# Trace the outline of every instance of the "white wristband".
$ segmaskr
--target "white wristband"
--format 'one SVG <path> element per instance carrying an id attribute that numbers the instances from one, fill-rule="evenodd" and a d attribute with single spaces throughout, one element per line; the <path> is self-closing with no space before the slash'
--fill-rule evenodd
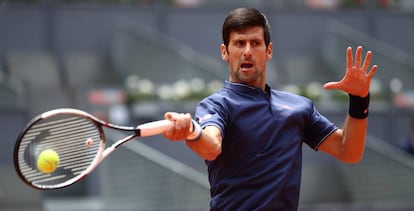
<path id="1" fill-rule="evenodd" d="M 199 124 L 194 120 L 192 120 L 192 124 L 193 126 L 192 133 L 185 139 L 188 141 L 192 142 L 196 141 L 200 139 L 202 135 L 202 130 Z"/>

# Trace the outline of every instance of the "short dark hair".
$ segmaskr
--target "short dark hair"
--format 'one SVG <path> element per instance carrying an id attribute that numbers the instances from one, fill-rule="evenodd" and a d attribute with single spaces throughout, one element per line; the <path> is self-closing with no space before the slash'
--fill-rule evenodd
<path id="1" fill-rule="evenodd" d="M 271 32 L 269 24 L 266 16 L 255 8 L 238 8 L 229 12 L 223 24 L 222 29 L 222 35 L 224 46 L 228 46 L 231 32 L 244 30 L 245 28 L 254 26 L 258 26 L 262 27 L 264 31 L 264 35 L 265 45 L 268 46 L 270 42 L 271 36 Z"/>

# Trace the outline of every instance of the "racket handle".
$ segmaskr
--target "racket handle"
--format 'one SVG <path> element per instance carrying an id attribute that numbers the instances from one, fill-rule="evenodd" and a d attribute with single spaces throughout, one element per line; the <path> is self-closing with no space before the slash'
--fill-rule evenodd
<path id="1" fill-rule="evenodd" d="M 170 126 L 171 126 L 172 122 L 168 120 L 158 120 L 160 121 L 156 121 L 143 124 L 138 126 L 137 128 L 140 129 L 140 135 L 141 137 L 150 136 L 161 134 Z"/>

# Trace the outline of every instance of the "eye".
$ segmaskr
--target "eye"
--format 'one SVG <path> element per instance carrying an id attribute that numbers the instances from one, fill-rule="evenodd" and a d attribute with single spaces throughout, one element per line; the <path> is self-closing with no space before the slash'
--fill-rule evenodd
<path id="1" fill-rule="evenodd" d="M 245 45 L 245 42 L 241 40 L 237 41 L 236 41 L 235 45 L 239 47 L 241 47 Z"/>
<path id="2" fill-rule="evenodd" d="M 255 46 L 259 46 L 263 43 L 260 41 L 255 40 L 255 41 L 252 42 L 252 45 Z"/>

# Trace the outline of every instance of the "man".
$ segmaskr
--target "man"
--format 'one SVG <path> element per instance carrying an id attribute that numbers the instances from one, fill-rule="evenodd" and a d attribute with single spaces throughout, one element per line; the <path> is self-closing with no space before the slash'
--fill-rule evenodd
<path id="1" fill-rule="evenodd" d="M 327 89 L 340 89 L 350 94 L 350 107 L 343 128 L 339 129 L 316 110 L 310 100 L 304 97 L 272 89 L 266 83 L 266 62 L 272 58 L 272 47 L 270 28 L 265 15 L 253 8 L 239 8 L 230 12 L 224 22 L 222 30 L 224 43 L 220 46 L 222 59 L 228 63 L 229 71 L 229 78 L 221 89 L 200 102 L 196 110 L 195 121 L 191 121 L 191 115 L 167 112 L 165 118 L 175 122 L 163 135 L 173 141 L 186 139 L 186 143 L 193 151 L 206 160 L 211 188 L 211 210 L 297 210 L 301 177 L 302 155 L 302 143 L 307 144 L 312 148 L 329 154 L 346 163 L 355 163 L 360 161 L 363 154 L 368 120 L 369 88 L 371 80 L 377 69 L 376 64 L 368 71 L 372 54 L 369 50 L 362 62 L 362 47 L 357 47 L 355 60 L 351 48 L 347 48 L 347 61 L 345 77 L 338 82 L 329 82 L 323 86 Z"/>

